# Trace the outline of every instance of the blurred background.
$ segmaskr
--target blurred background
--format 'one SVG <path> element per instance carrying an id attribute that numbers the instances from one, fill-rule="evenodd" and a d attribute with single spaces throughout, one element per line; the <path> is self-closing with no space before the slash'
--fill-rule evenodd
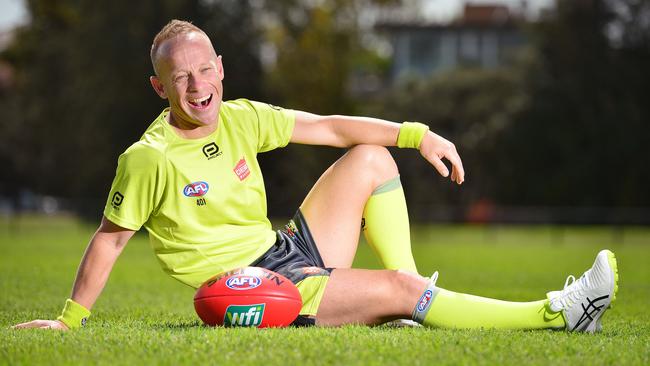
<path id="1" fill-rule="evenodd" d="M 148 53 L 155 33 L 172 18 L 190 20 L 207 32 L 223 59 L 226 72 L 224 100 L 242 97 L 321 114 L 367 115 L 398 121 L 421 121 L 456 144 L 466 166 L 466 182 L 460 187 L 452 186 L 412 150 L 391 150 L 399 165 L 413 222 L 524 223 L 650 225 L 650 0 L 500 0 L 467 2 L 448 0 L 186 0 L 114 0 L 101 4 L 86 0 L 0 0 L 0 215 L 8 219 L 25 214 L 75 214 L 98 223 L 120 153 L 133 143 L 166 105 L 152 90 L 147 79 L 152 72 Z M 271 217 L 285 218 L 291 215 L 321 173 L 345 151 L 339 149 L 294 145 L 259 156 L 265 175 Z"/>

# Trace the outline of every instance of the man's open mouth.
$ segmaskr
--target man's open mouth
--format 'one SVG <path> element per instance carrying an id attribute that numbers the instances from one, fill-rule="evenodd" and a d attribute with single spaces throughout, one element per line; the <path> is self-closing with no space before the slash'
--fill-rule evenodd
<path id="1" fill-rule="evenodd" d="M 206 96 L 201 98 L 193 99 L 188 100 L 188 103 L 193 107 L 199 109 L 203 109 L 207 108 L 210 104 L 212 99 L 212 94 L 210 94 Z"/>

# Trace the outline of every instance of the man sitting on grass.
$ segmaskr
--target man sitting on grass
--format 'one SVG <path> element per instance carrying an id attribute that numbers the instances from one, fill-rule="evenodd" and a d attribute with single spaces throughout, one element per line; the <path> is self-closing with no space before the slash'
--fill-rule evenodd
<path id="1" fill-rule="evenodd" d="M 461 185 L 465 175 L 460 157 L 453 144 L 419 123 L 395 123 L 372 118 L 341 116 L 321 116 L 242 99 L 222 103 L 224 68 L 206 33 L 188 22 L 173 20 L 161 30 L 152 43 L 151 56 L 155 75 L 149 79 L 156 93 L 170 102 L 141 138 L 121 155 L 100 226 L 92 238 L 82 259 L 70 298 L 58 320 L 35 320 L 15 327 L 65 329 L 83 326 L 121 251 L 136 231 L 145 226 L 162 269 L 177 280 L 196 288 L 213 275 L 241 267 L 258 265 L 288 277 L 299 289 L 304 303 L 296 324 L 330 326 L 354 323 L 373 324 L 408 318 L 426 326 L 456 328 L 558 329 L 599 331 L 601 317 L 614 299 L 617 288 L 617 268 L 613 252 L 600 251 L 592 268 L 561 291 L 548 292 L 548 298 L 533 302 L 507 302 L 452 292 L 436 286 L 437 272 L 430 278 L 419 276 L 411 253 L 407 209 L 396 165 L 385 146 L 418 149 L 440 174 Z M 291 143 L 348 147 L 349 151 L 323 173 L 285 228 L 274 233 L 266 216 L 266 196 L 256 155 Z M 387 270 L 350 269 L 358 244 L 360 227 Z M 451 162 L 451 174 L 441 159 Z"/>

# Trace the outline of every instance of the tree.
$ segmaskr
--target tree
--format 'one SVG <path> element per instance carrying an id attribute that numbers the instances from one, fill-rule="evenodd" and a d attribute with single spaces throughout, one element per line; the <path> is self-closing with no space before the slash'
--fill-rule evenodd
<path id="1" fill-rule="evenodd" d="M 258 41 L 258 31 L 253 25 L 249 1 L 227 1 L 215 2 L 168 0 L 162 1 L 147 0 L 138 2 L 116 0 L 105 6 L 98 6 L 96 2 L 71 0 L 30 0 L 27 5 L 31 15 L 31 23 L 19 30 L 15 39 L 2 56 L 15 70 L 15 89 L 0 102 L 5 113 L 0 139 L 0 160 L 7 164 L 3 179 L 5 194 L 16 195 L 16 187 L 39 193 L 79 199 L 87 198 L 104 200 L 114 174 L 117 156 L 140 136 L 165 105 L 152 91 L 147 77 L 153 73 L 148 53 L 154 36 L 171 18 L 192 20 L 210 35 L 219 51 L 225 54 L 224 67 L 229 71 L 225 83 L 228 97 L 248 96 L 254 99 L 260 95 L 261 66 L 255 52 Z M 101 209 L 101 204 L 93 203 L 91 209 L 94 215 Z"/>
<path id="2" fill-rule="evenodd" d="M 650 110 L 646 102 L 650 73 L 646 65 L 650 62 L 648 36 L 636 37 L 638 27 L 621 27 L 622 39 L 638 39 L 632 44 L 623 41 L 617 47 L 613 40 L 610 26 L 617 23 L 620 18 L 607 1 L 600 0 L 583 0 L 579 1 L 558 1 L 556 15 L 543 20 L 532 29 L 532 38 L 537 57 L 527 73 L 526 88 L 532 102 L 502 138 L 503 153 L 510 157 L 510 164 L 501 172 L 502 176 L 516 177 L 518 171 L 526 172 L 526 189 L 518 189 L 512 184 L 500 186 L 497 194 L 501 202 L 509 204 L 544 205 L 634 206 L 650 204 L 650 195 L 645 187 L 650 183 L 650 174 L 641 166 L 647 166 L 650 149 L 648 142 Z"/>
<path id="3" fill-rule="evenodd" d="M 435 216 L 435 206 L 465 206 L 479 200 L 496 200 L 497 187 L 503 183 L 495 173 L 504 162 L 504 157 L 498 154 L 500 137 L 511 125 L 516 115 L 526 106 L 527 98 L 521 92 L 521 75 L 508 69 L 485 70 L 474 68 L 462 68 L 454 71 L 419 79 L 414 79 L 398 84 L 389 92 L 367 107 L 366 114 L 378 115 L 390 120 L 408 120 L 421 121 L 429 125 L 430 129 L 454 142 L 462 157 L 468 179 L 461 189 L 440 178 L 424 159 L 413 158 L 414 151 L 396 150 L 394 154 L 398 161 L 411 212 L 421 219 Z M 458 219 L 462 213 L 450 213 Z"/>
<path id="4" fill-rule="evenodd" d="M 402 174 L 406 179 L 411 202 L 423 205 L 418 214 L 427 218 L 426 206 L 451 204 L 465 207 L 484 199 L 503 205 L 540 206 L 587 206 L 591 207 L 646 206 L 650 203 L 650 193 L 646 188 L 650 182 L 650 172 L 643 167 L 650 165 L 650 105 L 645 101 L 650 91 L 650 48 L 648 24 L 642 20 L 650 13 L 650 6 L 639 1 L 569 0 L 559 1 L 555 13 L 526 28 L 529 45 L 515 64 L 500 70 L 464 69 L 399 85 L 376 102 L 367 113 L 381 115 L 390 119 L 409 119 L 423 121 L 456 143 L 466 166 L 467 180 L 460 192 L 423 174 L 425 168 L 411 159 L 402 159 L 403 152 L 398 152 Z"/>

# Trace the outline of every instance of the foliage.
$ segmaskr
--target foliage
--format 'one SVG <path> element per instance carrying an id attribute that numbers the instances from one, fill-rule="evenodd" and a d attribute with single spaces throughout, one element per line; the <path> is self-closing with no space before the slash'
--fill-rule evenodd
<path id="1" fill-rule="evenodd" d="M 376 52 L 362 43 L 362 29 L 359 18 L 365 7 L 390 5 L 400 2 L 393 0 L 367 0 L 361 1 L 339 0 L 314 1 L 295 0 L 265 1 L 265 15 L 268 20 L 265 27 L 268 43 L 278 54 L 266 76 L 266 90 L 270 101 L 289 108 L 321 114 L 353 114 L 357 109 L 348 84 L 355 73 L 380 68 L 379 64 L 386 61 L 377 56 Z M 261 164 L 267 173 L 265 177 L 269 193 L 269 210 L 272 215 L 283 216 L 291 215 L 321 174 L 344 152 L 340 149 L 293 145 L 260 157 Z"/>
<path id="2" fill-rule="evenodd" d="M 279 51 L 275 67 L 270 73 L 269 86 L 273 92 L 279 94 L 284 104 L 300 109 L 318 113 L 344 113 L 350 111 L 350 101 L 345 92 L 345 84 L 348 76 L 350 55 L 354 52 L 357 28 L 354 21 L 341 21 L 342 14 L 354 19 L 354 14 L 347 13 L 355 8 L 351 6 L 337 6 L 339 1 L 325 2 L 319 5 L 311 6 L 306 2 L 287 1 L 292 4 L 273 3 L 280 8 L 277 12 L 280 22 L 269 31 L 272 42 Z"/>
<path id="3" fill-rule="evenodd" d="M 646 206 L 650 204 L 650 194 L 646 188 L 650 180 L 650 172 L 642 167 L 650 164 L 650 128 L 647 123 L 650 118 L 650 105 L 645 101 L 650 90 L 650 68 L 641 65 L 650 65 L 650 45 L 648 41 L 622 43 L 617 47 L 610 34 L 609 26 L 620 20 L 606 1 L 559 1 L 556 16 L 542 21 L 530 29 L 537 60 L 529 66 L 524 83 L 531 102 L 502 137 L 504 156 L 508 156 L 510 164 L 500 174 L 501 178 L 517 176 L 517 171 L 525 172 L 527 181 L 544 183 L 527 185 L 519 190 L 515 184 L 504 184 L 495 193 L 503 203 L 533 205 Z M 622 39 L 627 39 L 637 32 L 634 25 L 621 27 Z"/>
<path id="4" fill-rule="evenodd" d="M 225 63 L 225 98 L 248 97 L 321 114 L 364 114 L 396 120 L 421 120 L 456 143 L 467 167 L 467 181 L 460 190 L 444 181 L 413 151 L 396 151 L 412 212 L 419 219 L 433 218 L 432 205 L 460 207 L 450 218 L 463 219 L 464 209 L 484 200 L 502 205 L 624 207 L 650 206 L 650 150 L 650 105 L 646 101 L 650 86 L 650 7 L 645 0 L 560 0 L 555 12 L 526 27 L 529 45 L 513 66 L 494 70 L 461 69 L 433 77 L 414 80 L 384 88 L 379 96 L 354 95 L 349 90 L 366 72 L 380 74 L 386 63 L 367 41 L 369 29 L 360 22 L 370 7 L 419 4 L 412 0 L 281 0 L 273 1 L 231 0 L 185 1 L 175 0 L 131 2 L 116 0 L 102 7 L 88 0 L 29 0 L 31 23 L 18 30 L 14 42 L 0 56 L 1 67 L 14 69 L 14 85 L 9 90 L 0 86 L 0 106 L 4 113 L 0 129 L 0 196 L 16 196 L 21 190 L 70 198 L 99 200 L 90 205 L 96 217 L 112 178 L 117 156 L 141 134 L 165 105 L 151 90 L 146 77 L 151 74 L 148 52 L 153 35 L 171 18 L 190 19 L 209 33 Z M 295 146 L 261 156 L 269 197 L 269 212 L 274 215 L 290 215 L 322 172 L 343 152 L 339 149 Z M 275 60 L 262 69 L 260 50 L 275 49 Z"/>
<path id="5" fill-rule="evenodd" d="M 513 65 L 493 70 L 461 69 L 439 76 L 402 83 L 370 105 L 367 112 L 398 120 L 411 119 L 426 121 L 433 129 L 455 142 L 466 166 L 467 180 L 461 192 L 455 193 L 454 188 L 426 180 L 419 171 L 423 166 L 405 159 L 401 164 L 403 177 L 417 181 L 409 189 L 415 202 L 423 207 L 414 207 L 419 215 L 426 215 L 426 206 L 433 204 L 470 204 L 484 200 L 502 205 L 543 206 L 632 207 L 650 205 L 650 193 L 645 188 L 650 182 L 650 172 L 642 167 L 650 165 L 650 105 L 644 101 L 650 92 L 650 68 L 641 65 L 650 64 L 650 43 L 641 22 L 630 21 L 621 25 L 621 17 L 604 0 L 559 1 L 556 13 L 526 28 L 530 42 Z M 612 39 L 611 24 L 617 24 L 619 41 Z M 426 194 L 430 188 L 422 185 L 422 180 L 434 187 L 435 195 Z"/>
<path id="6" fill-rule="evenodd" d="M 504 70 L 459 69 L 455 71 L 423 80 L 414 79 L 405 82 L 370 105 L 367 114 L 379 115 L 390 120 L 409 120 L 426 121 L 430 129 L 454 142 L 463 159 L 464 166 L 467 172 L 467 181 L 463 186 L 462 195 L 446 181 L 435 176 L 432 167 L 428 167 L 426 163 L 413 159 L 413 153 L 398 151 L 396 154 L 407 193 L 418 216 L 427 215 L 425 211 L 433 205 L 467 203 L 490 196 L 498 182 L 489 178 L 497 164 L 493 159 L 499 158 L 495 152 L 497 139 L 512 122 L 513 116 L 521 110 L 527 101 L 525 95 L 519 93 L 521 86 L 517 74 Z M 428 194 L 432 190 L 438 193 L 434 195 Z"/>
<path id="7" fill-rule="evenodd" d="M 377 57 L 376 51 L 368 46 L 362 39 L 368 29 L 361 24 L 361 16 L 367 12 L 401 4 L 401 0 L 327 0 L 321 1 L 291 0 L 265 1 L 265 15 L 268 20 L 265 27 L 268 41 L 278 54 L 268 75 L 268 92 L 281 102 L 294 108 L 321 114 L 348 114 L 354 112 L 354 102 L 350 95 L 348 83 L 356 70 L 376 68 L 383 60 Z"/>
<path id="8" fill-rule="evenodd" d="M 0 103 L 5 113 L 1 129 L 0 159 L 5 165 L 0 192 L 11 195 L 21 188 L 47 194 L 75 198 L 103 198 L 108 190 L 118 155 L 138 138 L 166 104 L 153 93 L 147 79 L 153 73 L 148 55 L 153 37 L 171 18 L 189 19 L 207 31 L 220 53 L 225 53 L 224 66 L 227 70 L 226 96 L 233 98 L 246 95 L 252 98 L 259 97 L 261 68 L 254 52 L 258 35 L 252 24 L 249 1 L 229 1 L 211 2 L 170 0 L 137 2 L 117 0 L 106 6 L 97 6 L 96 2 L 65 0 L 55 1 L 31 0 L 28 5 L 32 20 L 29 25 L 19 30 L 15 40 L 1 58 L 9 61 L 15 70 L 15 88 Z M 239 32 L 231 32 L 235 25 L 243 27 Z"/>

